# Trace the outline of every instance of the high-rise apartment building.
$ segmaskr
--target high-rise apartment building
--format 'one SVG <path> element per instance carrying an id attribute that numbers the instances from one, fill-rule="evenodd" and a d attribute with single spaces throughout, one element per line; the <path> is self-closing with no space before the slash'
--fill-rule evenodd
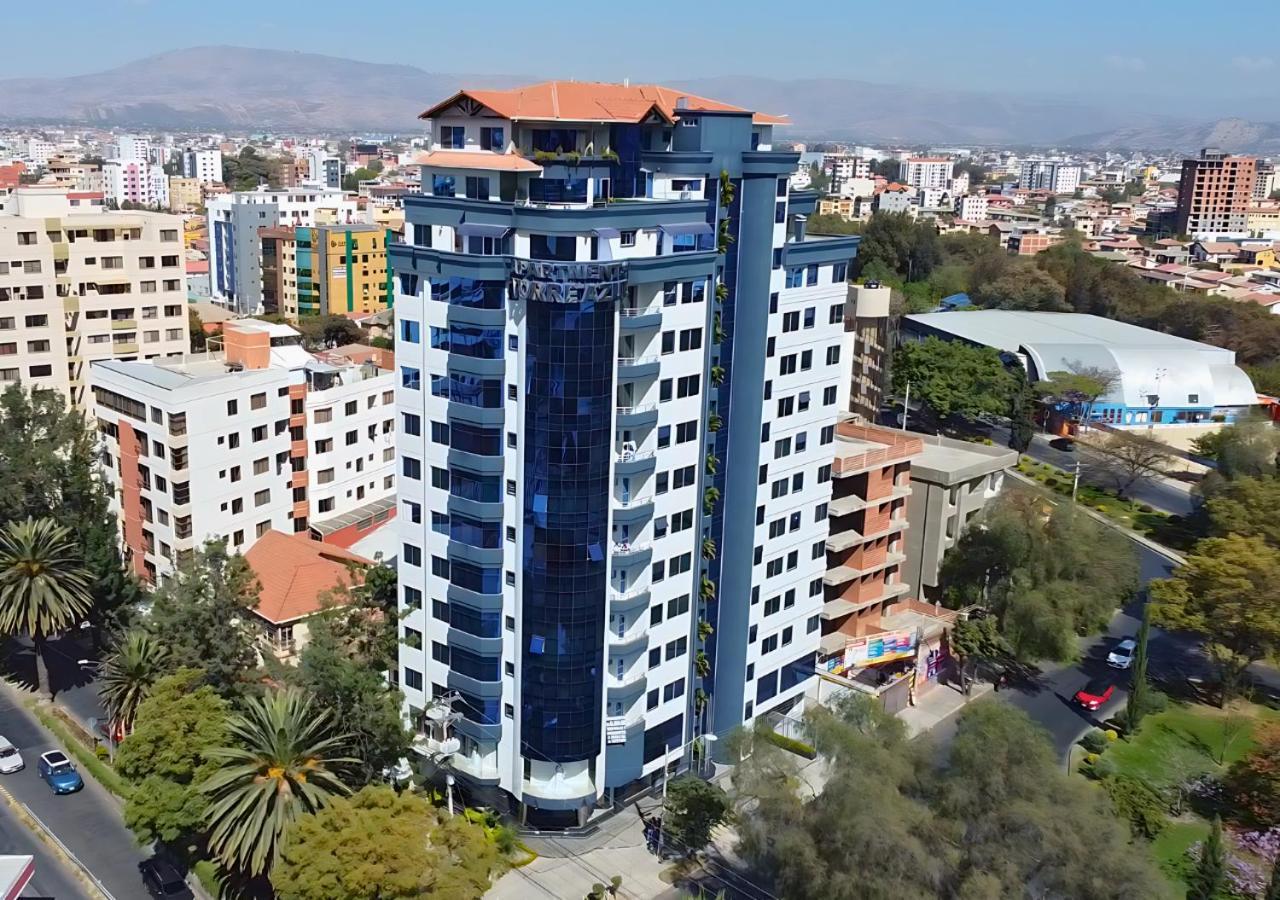
<path id="1" fill-rule="evenodd" d="M 849 286 L 846 308 L 846 345 L 850 377 L 847 404 L 842 401 L 841 405 L 866 423 L 876 423 L 887 387 L 888 365 L 890 350 L 890 308 L 891 292 L 889 287 L 871 283 Z"/>
<path id="2" fill-rule="evenodd" d="M 121 208 L 126 203 L 167 209 L 170 204 L 168 181 L 162 166 L 129 160 L 112 159 L 104 161 L 103 168 L 104 192 L 108 201 Z"/>
<path id="3" fill-rule="evenodd" d="M 222 156 L 220 151 L 216 149 L 194 150 L 189 148 L 183 151 L 182 157 L 183 177 L 195 179 L 202 184 L 221 183 L 223 179 L 222 162 Z"/>
<path id="4" fill-rule="evenodd" d="M 394 375 L 391 363 L 356 362 L 340 353 L 314 355 L 303 350 L 299 333 L 288 326 L 246 319 L 224 322 L 223 349 L 175 360 L 95 362 L 90 373 L 95 411 L 110 459 L 104 468 L 130 564 L 137 575 L 152 583 L 172 572 L 179 561 L 209 539 L 223 538 L 231 551 L 245 551 L 271 529 L 331 539 L 362 519 L 384 521 L 395 513 Z"/>
<path id="5" fill-rule="evenodd" d="M 899 181 L 911 187 L 922 188 L 948 189 L 953 175 L 954 161 L 949 157 L 908 157 L 900 162 L 899 171 Z"/>
<path id="6" fill-rule="evenodd" d="M 259 189 L 255 191 L 233 192 L 209 198 L 206 205 L 208 219 L 213 298 L 242 313 L 255 313 L 263 306 L 262 250 L 259 229 L 278 226 L 307 227 L 329 224 L 354 225 L 358 220 L 357 201 L 340 190 L 318 187 L 303 187 L 284 190 Z"/>
<path id="7" fill-rule="evenodd" d="M 1079 188 L 1082 174 L 1082 166 L 1066 163 L 1062 161 L 1038 158 L 1028 158 L 1021 162 L 1018 186 L 1030 190 L 1047 190 L 1057 194 L 1072 194 Z"/>
<path id="8" fill-rule="evenodd" d="M 90 361 L 104 359 L 149 359 L 181 355 L 189 346 L 181 219 L 175 216 L 140 212 L 106 212 L 100 205 L 63 190 L 32 186 L 15 189 L 0 220 L 0 383 L 20 381 L 30 386 L 57 390 L 76 406 L 86 408 L 85 368 Z"/>
<path id="9" fill-rule="evenodd" d="M 262 305 L 265 313 L 281 313 L 294 322 L 302 315 L 341 314 L 352 312 L 369 313 L 388 308 L 392 301 L 392 289 L 387 262 L 387 248 L 394 238 L 392 231 L 372 226 L 322 226 L 312 228 L 280 226 L 261 230 Z"/>
<path id="10" fill-rule="evenodd" d="M 117 137 L 114 158 L 124 162 L 136 162 L 145 165 L 151 163 L 151 143 L 149 139 L 135 135 L 126 134 Z"/>
<path id="11" fill-rule="evenodd" d="M 1249 206 L 1255 189 L 1256 161 L 1253 157 L 1232 156 L 1218 149 L 1205 148 L 1198 158 L 1183 160 L 1175 222 L 1176 232 L 1195 238 L 1208 237 L 1247 236 Z"/>
<path id="12" fill-rule="evenodd" d="M 424 753 L 447 753 L 450 770 L 543 823 L 581 822 L 595 805 L 651 783 L 666 765 L 689 759 L 693 744 L 797 703 L 813 680 L 821 635 L 835 423 L 847 362 L 842 358 L 846 270 L 859 238 L 806 236 L 803 222 L 818 198 L 788 190 L 799 154 L 771 149 L 775 118 L 658 86 L 551 82 L 513 90 L 460 92 L 428 110 L 432 147 L 422 158 L 422 194 L 405 196 L 406 242 L 390 248 L 396 282 L 402 609 L 400 680 Z M 459 715 L 452 737 L 425 725 Z"/>
<path id="13" fill-rule="evenodd" d="M 1260 160 L 1256 161 L 1254 182 L 1252 194 L 1252 199 L 1256 201 L 1268 200 L 1277 187 L 1277 176 L 1275 164 L 1270 160 Z"/>

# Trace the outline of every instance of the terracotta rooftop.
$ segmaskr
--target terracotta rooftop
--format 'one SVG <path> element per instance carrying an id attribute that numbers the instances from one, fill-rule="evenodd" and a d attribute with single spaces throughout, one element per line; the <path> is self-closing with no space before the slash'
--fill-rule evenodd
<path id="1" fill-rule="evenodd" d="M 504 118 L 515 120 L 527 120 L 641 123 L 653 113 L 669 122 L 679 119 L 680 101 L 691 111 L 748 113 L 746 109 L 660 85 L 630 85 L 597 82 L 550 81 L 507 90 L 463 90 L 425 111 L 419 118 L 432 118 L 460 100 L 469 99 L 481 104 Z M 788 118 L 753 112 L 753 121 L 757 124 L 788 124 Z"/>
<path id="2" fill-rule="evenodd" d="M 543 167 L 518 155 L 469 151 L 437 150 L 416 155 L 413 163 L 433 167 L 467 169 L 479 169 L 491 171 L 540 172 Z"/>
<path id="3" fill-rule="evenodd" d="M 274 624 L 291 622 L 320 612 L 323 608 L 322 595 L 342 585 L 350 586 L 361 581 L 357 575 L 354 579 L 348 568 L 350 564 L 365 566 L 374 565 L 372 561 L 343 549 L 313 540 L 305 533 L 291 534 L 271 530 L 256 541 L 245 557 L 258 579 L 260 586 L 259 602 L 256 611 L 259 616 Z"/>

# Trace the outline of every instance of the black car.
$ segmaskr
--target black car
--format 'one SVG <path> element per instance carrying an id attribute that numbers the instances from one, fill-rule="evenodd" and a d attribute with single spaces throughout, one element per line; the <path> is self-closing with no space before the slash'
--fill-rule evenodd
<path id="1" fill-rule="evenodd" d="M 1064 437 L 1060 437 L 1050 441 L 1050 446 L 1062 452 L 1074 452 L 1075 448 L 1075 441 L 1069 438 Z"/>
<path id="2" fill-rule="evenodd" d="M 154 858 L 138 864 L 147 891 L 150 896 L 159 900 L 194 900 L 194 895 L 178 870 L 162 859 Z"/>

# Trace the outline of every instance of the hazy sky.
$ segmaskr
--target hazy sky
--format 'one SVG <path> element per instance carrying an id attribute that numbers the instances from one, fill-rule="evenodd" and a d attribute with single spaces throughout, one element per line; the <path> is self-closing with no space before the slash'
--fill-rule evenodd
<path id="1" fill-rule="evenodd" d="M 472 3 L 437 0 L 379 3 L 327 0 L 218 0 L 212 3 L 176 3 L 165 0 L 64 0 L 54 5 L 16 0 L 6 4 L 7 45 L 0 59 L 0 76 L 86 74 L 162 51 L 204 44 L 228 44 L 315 52 L 379 62 L 411 64 L 435 72 L 545 74 L 567 78 L 668 80 L 717 75 L 751 74 L 768 77 L 840 77 L 882 82 L 1067 95 L 1090 99 L 1147 97 L 1164 111 L 1280 113 L 1280 48 L 1269 47 L 1267 17 L 1245 12 L 1241 27 L 1195 27 L 1213 8 L 1200 0 L 1106 2 L 1054 0 L 1023 2 L 912 0 L 906 3 L 848 0 L 802 3 L 755 0 L 699 0 L 549 4 L 495 0 Z M 1267 111 L 1250 106 L 1253 99 L 1266 101 Z"/>

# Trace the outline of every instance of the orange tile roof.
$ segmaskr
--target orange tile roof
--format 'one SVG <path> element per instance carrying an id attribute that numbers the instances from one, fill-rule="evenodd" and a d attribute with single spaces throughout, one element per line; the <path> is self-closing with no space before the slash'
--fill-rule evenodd
<path id="1" fill-rule="evenodd" d="M 321 595 L 341 585 L 353 586 L 353 579 L 348 567 L 349 563 L 364 566 L 374 565 L 372 561 L 344 549 L 312 540 L 306 533 L 290 534 L 271 530 L 256 541 L 244 557 L 259 579 L 260 591 L 256 614 L 274 624 L 286 623 L 315 614 L 324 608 Z"/>
<path id="2" fill-rule="evenodd" d="M 415 164 L 444 168 L 477 169 L 493 171 L 540 172 L 541 166 L 516 154 L 502 154 L 489 152 L 437 150 L 417 155 L 414 159 Z"/>
<path id="3" fill-rule="evenodd" d="M 550 81 L 507 90 L 463 90 L 425 111 L 419 118 L 431 118 L 460 100 L 468 98 L 483 105 L 504 118 L 515 120 L 549 120 L 639 123 L 653 113 L 669 122 L 679 118 L 678 101 L 683 100 L 687 109 L 697 111 L 748 113 L 746 109 L 660 85 L 630 85 L 597 82 Z M 752 113 L 755 124 L 788 124 L 788 118 L 760 113 Z"/>

